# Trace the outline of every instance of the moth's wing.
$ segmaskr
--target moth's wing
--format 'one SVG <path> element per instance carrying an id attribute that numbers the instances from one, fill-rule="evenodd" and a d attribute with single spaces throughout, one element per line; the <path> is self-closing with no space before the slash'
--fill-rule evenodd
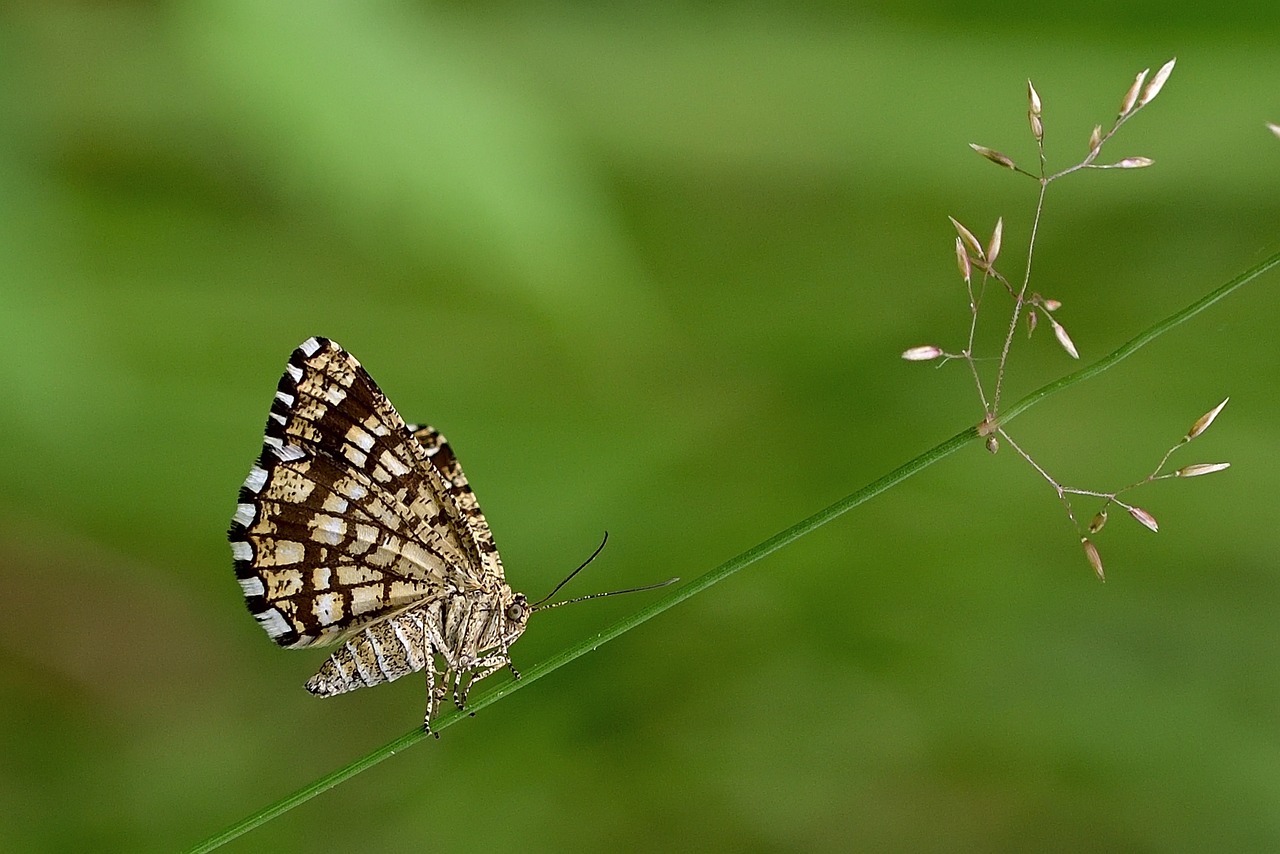
<path id="1" fill-rule="evenodd" d="M 430 425 L 412 425 L 413 435 L 438 474 L 445 499 L 442 503 L 443 510 L 468 557 L 483 573 L 480 586 L 486 590 L 494 590 L 494 581 L 505 582 L 504 572 L 494 538 L 473 491 L 446 438 Z"/>
<path id="2" fill-rule="evenodd" d="M 329 339 L 311 337 L 292 354 L 270 410 L 262 454 L 245 481 L 229 533 L 236 570 L 250 610 L 277 644 L 296 647 L 337 642 L 378 620 L 436 597 L 470 570 L 469 544 L 452 529 L 440 477 L 396 411 L 355 358 Z"/>

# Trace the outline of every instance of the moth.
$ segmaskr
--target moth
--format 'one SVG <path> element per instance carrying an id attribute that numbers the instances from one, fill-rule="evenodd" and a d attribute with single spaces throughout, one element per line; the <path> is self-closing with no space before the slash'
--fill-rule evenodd
<path id="1" fill-rule="evenodd" d="M 274 642 L 286 648 L 338 645 L 305 687 L 314 694 L 328 697 L 425 671 L 427 696 L 424 726 L 428 731 L 442 701 L 450 696 L 461 710 L 473 684 L 505 667 L 518 679 L 509 652 L 534 611 L 568 603 L 544 604 L 576 571 L 538 604 L 509 587 L 492 534 L 469 483 L 444 437 L 431 426 L 408 426 L 358 361 L 336 342 L 312 336 L 292 353 L 271 404 L 262 451 L 242 487 L 228 534 L 236 572 L 249 610 Z"/>

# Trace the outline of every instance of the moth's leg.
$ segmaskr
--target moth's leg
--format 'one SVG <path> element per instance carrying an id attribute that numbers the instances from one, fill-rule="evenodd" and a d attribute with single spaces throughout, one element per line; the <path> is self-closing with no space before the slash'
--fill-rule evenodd
<path id="1" fill-rule="evenodd" d="M 426 682 L 427 696 L 423 727 L 426 733 L 439 738 L 439 733 L 431 730 L 431 722 L 435 715 L 438 708 L 438 699 L 436 681 L 435 662 L 429 659 L 427 665 L 424 669 Z"/>
<path id="2" fill-rule="evenodd" d="M 460 668 L 450 667 L 443 675 L 443 679 L 440 688 L 440 694 L 441 702 L 443 702 L 445 697 L 451 694 L 453 699 L 454 705 L 461 711 L 462 706 L 458 699 L 458 691 L 457 686 L 463 672 Z"/>
<path id="3" fill-rule="evenodd" d="M 506 666 L 510 671 L 514 680 L 518 680 L 521 678 L 520 673 L 515 668 L 510 656 L 508 647 L 504 645 L 501 649 L 500 656 L 502 660 L 498 667 Z M 495 660 L 499 656 L 494 656 Z"/>
<path id="4" fill-rule="evenodd" d="M 437 677 L 435 657 L 436 644 L 429 635 L 425 619 L 419 619 L 419 625 L 421 632 L 421 645 L 422 655 L 425 662 L 424 668 L 426 687 L 426 704 L 423 727 L 425 732 L 438 738 L 440 733 L 431 731 L 431 722 L 436 715 L 439 707 L 439 702 L 443 694 L 444 684 L 437 686 Z"/>
<path id="5" fill-rule="evenodd" d="M 483 666 L 483 662 L 478 662 L 462 655 L 453 682 L 453 694 L 454 702 L 459 710 L 464 710 L 466 699 L 469 692 L 471 683 L 475 681 L 474 672 L 476 667 Z"/>
<path id="6" fill-rule="evenodd" d="M 428 719 L 426 729 L 430 733 L 429 720 L 439 709 L 440 704 L 448 693 L 452 682 L 456 679 L 455 674 L 458 669 L 457 656 L 451 652 L 438 628 L 425 618 L 419 617 L 418 621 L 425 658 L 428 684 Z M 443 662 L 443 667 L 437 667 L 437 655 Z"/>
<path id="7" fill-rule="evenodd" d="M 471 669 L 460 669 L 454 684 L 454 701 L 456 705 L 460 710 L 464 710 L 467 697 L 469 693 L 471 686 L 476 680 L 475 671 Z M 477 666 L 478 662 L 471 662 L 467 665 L 470 668 Z"/>
<path id="8" fill-rule="evenodd" d="M 467 671 L 465 685 L 459 683 L 459 689 L 461 693 L 460 700 L 464 704 L 471 687 L 477 682 L 505 667 L 510 667 L 509 656 L 500 653 L 482 659 L 474 663 L 475 670 Z"/>
<path id="9" fill-rule="evenodd" d="M 455 689 L 455 702 L 460 710 L 465 708 L 465 704 L 472 684 L 474 683 L 475 678 L 470 670 L 465 675 L 465 682 L 461 677 Z"/>
<path id="10" fill-rule="evenodd" d="M 469 681 L 464 687 L 461 676 L 455 683 L 453 694 L 454 704 L 460 711 L 465 710 L 465 705 L 467 694 L 469 691 Z"/>

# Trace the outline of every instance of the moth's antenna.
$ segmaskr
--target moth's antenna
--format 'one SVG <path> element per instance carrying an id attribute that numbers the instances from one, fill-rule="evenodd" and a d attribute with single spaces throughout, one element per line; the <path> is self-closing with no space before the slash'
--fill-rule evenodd
<path id="1" fill-rule="evenodd" d="M 606 529 L 601 543 L 589 557 L 576 569 L 566 577 L 548 594 L 540 600 L 531 606 L 536 609 L 552 597 L 597 557 L 601 552 L 607 543 L 608 537 L 608 532 Z"/>
<path id="2" fill-rule="evenodd" d="M 596 598 L 651 590 L 661 588 L 676 583 L 680 578 L 675 577 L 659 583 L 638 587 L 606 592 L 595 593 L 543 606 L 550 599 L 599 555 L 607 543 L 609 533 L 605 531 L 602 541 L 592 554 L 577 568 L 567 576 L 548 594 L 537 602 L 531 605 L 532 610 L 547 610 L 564 605 Z"/>
<path id="3" fill-rule="evenodd" d="M 679 581 L 679 577 L 673 577 L 662 582 L 644 586 L 612 591 L 594 593 L 542 606 L 534 606 L 534 610 L 548 610 L 568 604 L 604 597 L 652 590 L 662 588 L 673 584 Z"/>

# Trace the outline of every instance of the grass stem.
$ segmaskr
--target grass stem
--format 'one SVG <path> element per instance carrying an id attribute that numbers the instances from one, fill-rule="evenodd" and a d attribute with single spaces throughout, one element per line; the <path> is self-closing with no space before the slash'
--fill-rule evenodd
<path id="1" fill-rule="evenodd" d="M 962 431 L 860 489 L 739 554 L 630 615 L 524 671 L 521 680 L 510 681 L 472 700 L 467 708 L 470 714 L 481 710 L 688 599 L 833 520 L 960 449 L 979 436 L 976 425 Z M 1151 342 L 1280 264 L 1279 252 L 1182 309 L 1156 323 L 1102 359 L 1035 390 L 1005 410 L 999 418 L 1002 424 L 1010 421 L 1045 398 L 1100 374 Z M 211 851 L 267 822 L 428 737 L 419 726 L 387 744 L 270 805 L 189 849 L 192 854 Z M 445 730 L 468 714 L 454 710 L 440 715 L 432 724 L 436 731 Z"/>

